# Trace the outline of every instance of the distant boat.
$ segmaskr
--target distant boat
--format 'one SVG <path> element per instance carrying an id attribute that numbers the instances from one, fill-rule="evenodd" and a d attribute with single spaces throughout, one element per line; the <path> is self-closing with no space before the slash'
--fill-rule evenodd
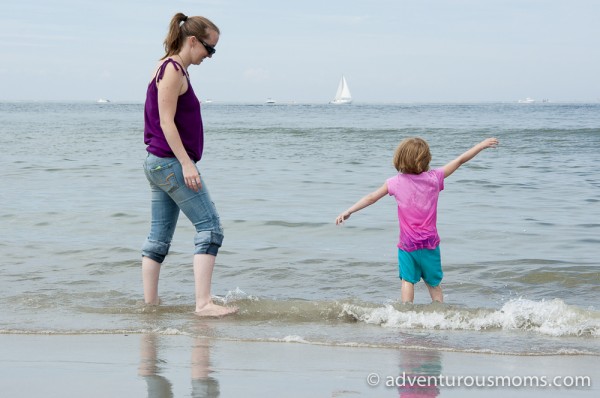
<path id="1" fill-rule="evenodd" d="M 518 103 L 527 103 L 525 104 L 534 103 L 535 101 L 535 100 L 531 98 L 527 97 L 528 98 L 518 100 Z"/>
<path id="2" fill-rule="evenodd" d="M 352 99 L 350 91 L 348 85 L 344 76 L 342 74 L 335 97 L 330 103 L 333 104 L 348 104 L 352 103 Z"/>
<path id="3" fill-rule="evenodd" d="M 213 102 L 212 99 L 207 99 L 203 102 L 206 103 L 212 103 Z"/>
<path id="4" fill-rule="evenodd" d="M 266 104 L 274 104 L 277 102 L 274 99 L 270 98 L 269 97 L 266 101 Z"/>
<path id="5" fill-rule="evenodd" d="M 98 98 L 97 103 L 110 103 L 110 100 L 106 99 L 101 99 L 103 98 L 99 99 Z"/>

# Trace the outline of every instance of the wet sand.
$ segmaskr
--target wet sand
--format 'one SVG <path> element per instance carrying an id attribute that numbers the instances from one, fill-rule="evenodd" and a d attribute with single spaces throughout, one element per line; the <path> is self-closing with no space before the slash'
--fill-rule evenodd
<path id="1" fill-rule="evenodd" d="M 520 356 L 356 347 L 343 347 L 274 342 L 243 342 L 175 335 L 137 334 L 45 335 L 0 334 L 0 390 L 3 397 L 285 397 L 477 397 L 481 396 L 542 397 L 590 397 L 599 395 L 600 356 Z M 590 377 L 592 386 L 583 388 L 549 387 L 506 387 L 506 377 L 513 383 L 524 383 L 523 376 L 544 377 L 564 383 L 575 383 L 574 375 Z M 418 376 L 434 376 L 445 385 L 413 386 L 409 384 L 427 384 L 424 379 L 418 380 Z M 505 377 L 504 385 L 478 387 L 477 383 L 488 383 L 491 377 Z"/>

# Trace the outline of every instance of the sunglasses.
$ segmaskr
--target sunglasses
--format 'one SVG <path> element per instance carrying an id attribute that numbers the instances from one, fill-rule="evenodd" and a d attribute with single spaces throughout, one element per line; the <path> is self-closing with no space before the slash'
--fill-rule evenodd
<path id="1" fill-rule="evenodd" d="M 203 41 L 204 40 L 199 39 L 198 40 L 204 47 L 210 56 L 214 55 L 216 51 L 215 47 L 208 44 Z"/>

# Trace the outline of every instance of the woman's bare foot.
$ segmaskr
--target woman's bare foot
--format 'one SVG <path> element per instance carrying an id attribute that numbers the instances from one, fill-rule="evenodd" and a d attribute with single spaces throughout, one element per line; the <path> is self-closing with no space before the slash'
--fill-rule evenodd
<path id="1" fill-rule="evenodd" d="M 151 306 L 159 306 L 161 303 L 160 297 L 156 297 L 156 299 L 152 302 L 147 302 L 144 304 Z"/>
<path id="2" fill-rule="evenodd" d="M 214 304 L 213 302 L 210 302 L 200 309 L 196 308 L 195 315 L 202 317 L 220 317 L 236 313 L 239 309 L 236 307 L 226 307 Z"/>

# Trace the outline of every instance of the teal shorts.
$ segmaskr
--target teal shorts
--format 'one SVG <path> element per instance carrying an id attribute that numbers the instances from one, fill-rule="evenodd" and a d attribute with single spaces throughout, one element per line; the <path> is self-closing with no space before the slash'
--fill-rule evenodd
<path id="1" fill-rule="evenodd" d="M 418 283 L 422 278 L 429 286 L 436 287 L 440 284 L 443 277 L 441 262 L 440 247 L 439 246 L 434 249 L 421 249 L 409 252 L 400 249 L 398 250 L 399 270 L 399 276 L 401 279 L 414 284 Z"/>

